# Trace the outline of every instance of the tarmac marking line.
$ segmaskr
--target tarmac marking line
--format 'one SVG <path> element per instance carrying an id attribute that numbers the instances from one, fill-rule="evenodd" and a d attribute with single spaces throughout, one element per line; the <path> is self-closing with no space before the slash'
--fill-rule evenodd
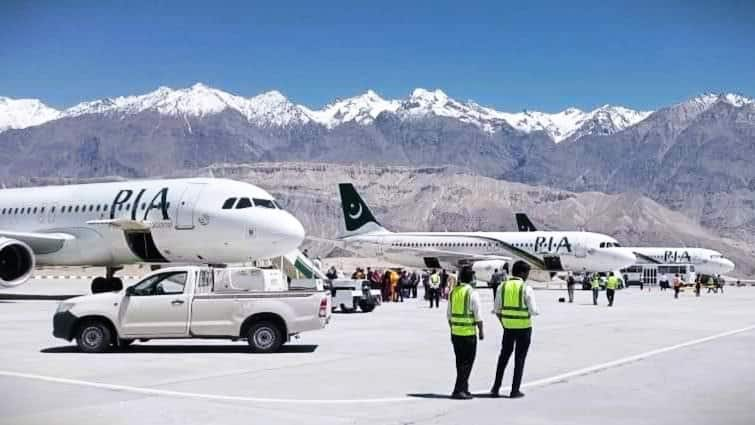
<path id="1" fill-rule="evenodd" d="M 198 393 L 124 385 L 111 384 L 50 376 L 0 370 L 0 376 L 95 388 L 118 392 L 124 392 L 147 395 L 210 400 L 261 403 L 314 404 L 358 404 L 420 401 L 424 399 L 409 396 L 385 398 L 357 399 L 296 399 L 266 398 Z M 575 370 L 550 377 L 524 383 L 522 387 L 527 388 L 550 385 L 572 378 L 591 374 L 601 371 L 652 357 L 661 354 L 692 346 L 699 345 L 710 341 L 745 332 L 755 329 L 755 325 L 728 331 L 670 346 Z"/>

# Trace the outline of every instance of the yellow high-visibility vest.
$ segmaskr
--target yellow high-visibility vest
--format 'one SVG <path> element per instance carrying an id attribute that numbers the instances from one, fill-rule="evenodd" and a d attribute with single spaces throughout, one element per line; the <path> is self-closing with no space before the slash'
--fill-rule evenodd
<path id="1" fill-rule="evenodd" d="M 614 276 L 609 276 L 606 283 L 606 288 L 609 289 L 615 289 L 618 287 L 619 281 L 618 277 Z"/>
<path id="2" fill-rule="evenodd" d="M 593 276 L 591 282 L 591 288 L 594 289 L 598 289 L 600 285 L 599 283 L 599 279 L 596 274 L 596 276 Z"/>
<path id="3" fill-rule="evenodd" d="M 477 334 L 477 328 L 474 315 L 470 308 L 470 300 L 473 289 L 468 284 L 463 284 L 455 287 L 451 292 L 449 296 L 449 301 L 451 304 L 451 334 L 458 336 L 473 336 Z"/>
<path id="4" fill-rule="evenodd" d="M 520 278 L 512 278 L 503 283 L 502 294 L 502 301 L 501 318 L 502 324 L 505 329 L 525 329 L 531 327 L 530 312 L 524 301 L 525 284 Z"/>

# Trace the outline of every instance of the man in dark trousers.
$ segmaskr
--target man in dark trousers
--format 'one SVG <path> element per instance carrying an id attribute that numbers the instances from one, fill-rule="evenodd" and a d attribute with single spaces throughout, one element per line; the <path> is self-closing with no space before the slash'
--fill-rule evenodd
<path id="1" fill-rule="evenodd" d="M 576 281 L 574 277 L 570 271 L 568 275 L 566 283 L 567 283 L 568 302 L 573 304 L 574 294 L 574 287 L 576 283 Z"/>
<path id="2" fill-rule="evenodd" d="M 459 271 L 459 283 L 450 291 L 447 312 L 447 319 L 450 327 L 451 337 L 456 362 L 456 380 L 453 392 L 451 396 L 453 399 L 466 400 L 473 398 L 468 387 L 468 380 L 471 373 L 476 355 L 477 338 L 484 340 L 483 326 L 480 316 L 480 303 L 479 296 L 471 285 L 474 280 L 474 272 L 470 267 L 466 266 Z"/>
<path id="3" fill-rule="evenodd" d="M 537 315 L 538 311 L 534 297 L 534 291 L 526 283 L 530 270 L 530 265 L 522 261 L 517 261 L 512 268 L 511 277 L 500 285 L 495 296 L 494 307 L 494 312 L 503 326 L 503 332 L 502 345 L 497 365 L 494 383 L 490 394 L 498 398 L 504 372 L 511 355 L 515 350 L 515 366 L 510 398 L 519 398 L 524 396 L 520 389 L 526 357 L 530 345 L 532 329 L 531 320 L 531 315 Z"/>

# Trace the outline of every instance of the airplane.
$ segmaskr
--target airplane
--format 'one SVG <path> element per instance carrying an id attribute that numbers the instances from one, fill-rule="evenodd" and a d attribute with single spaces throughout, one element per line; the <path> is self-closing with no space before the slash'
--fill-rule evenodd
<path id="1" fill-rule="evenodd" d="M 690 264 L 695 266 L 695 271 L 700 274 L 711 275 L 725 274 L 734 270 L 735 264 L 717 251 L 703 248 L 673 247 L 621 247 L 613 240 L 601 241 L 601 246 L 612 247 L 618 247 L 634 254 L 637 259 L 636 265 L 661 264 Z M 525 213 L 516 213 L 517 228 L 522 232 L 536 232 L 536 229 Z"/>
<path id="2" fill-rule="evenodd" d="M 102 183 L 6 189 L 0 190 L 0 287 L 15 287 L 29 280 L 35 266 L 105 266 L 105 276 L 95 278 L 92 283 L 93 293 L 122 288 L 122 281 L 113 275 L 125 265 L 137 263 L 223 264 L 243 262 L 283 255 L 299 247 L 305 236 L 302 224 L 292 215 L 283 209 L 268 192 L 251 184 L 224 179 L 205 178 L 138 180 Z"/>
<path id="3" fill-rule="evenodd" d="M 341 183 L 339 188 L 346 231 L 337 241 L 349 249 L 365 256 L 380 256 L 391 262 L 408 267 L 435 269 L 444 268 L 454 270 L 465 263 L 471 265 L 476 271 L 490 269 L 492 264 L 501 269 L 513 259 L 521 259 L 531 264 L 535 270 L 555 272 L 564 270 L 579 271 L 606 271 L 620 269 L 637 261 L 632 253 L 612 248 L 600 247 L 600 242 L 613 239 L 605 235 L 587 232 L 538 232 L 531 234 L 515 232 L 407 232 L 395 233 L 388 230 L 380 224 L 351 183 Z"/>

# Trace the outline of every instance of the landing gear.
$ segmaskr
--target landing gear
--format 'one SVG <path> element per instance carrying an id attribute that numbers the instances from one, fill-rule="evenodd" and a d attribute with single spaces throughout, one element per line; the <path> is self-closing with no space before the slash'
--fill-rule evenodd
<path id="1" fill-rule="evenodd" d="M 106 267 L 106 277 L 98 277 L 94 278 L 91 284 L 91 290 L 92 294 L 107 292 L 111 292 L 120 291 L 123 287 L 123 283 L 121 279 L 113 276 L 116 272 L 122 269 L 122 267 Z"/>

